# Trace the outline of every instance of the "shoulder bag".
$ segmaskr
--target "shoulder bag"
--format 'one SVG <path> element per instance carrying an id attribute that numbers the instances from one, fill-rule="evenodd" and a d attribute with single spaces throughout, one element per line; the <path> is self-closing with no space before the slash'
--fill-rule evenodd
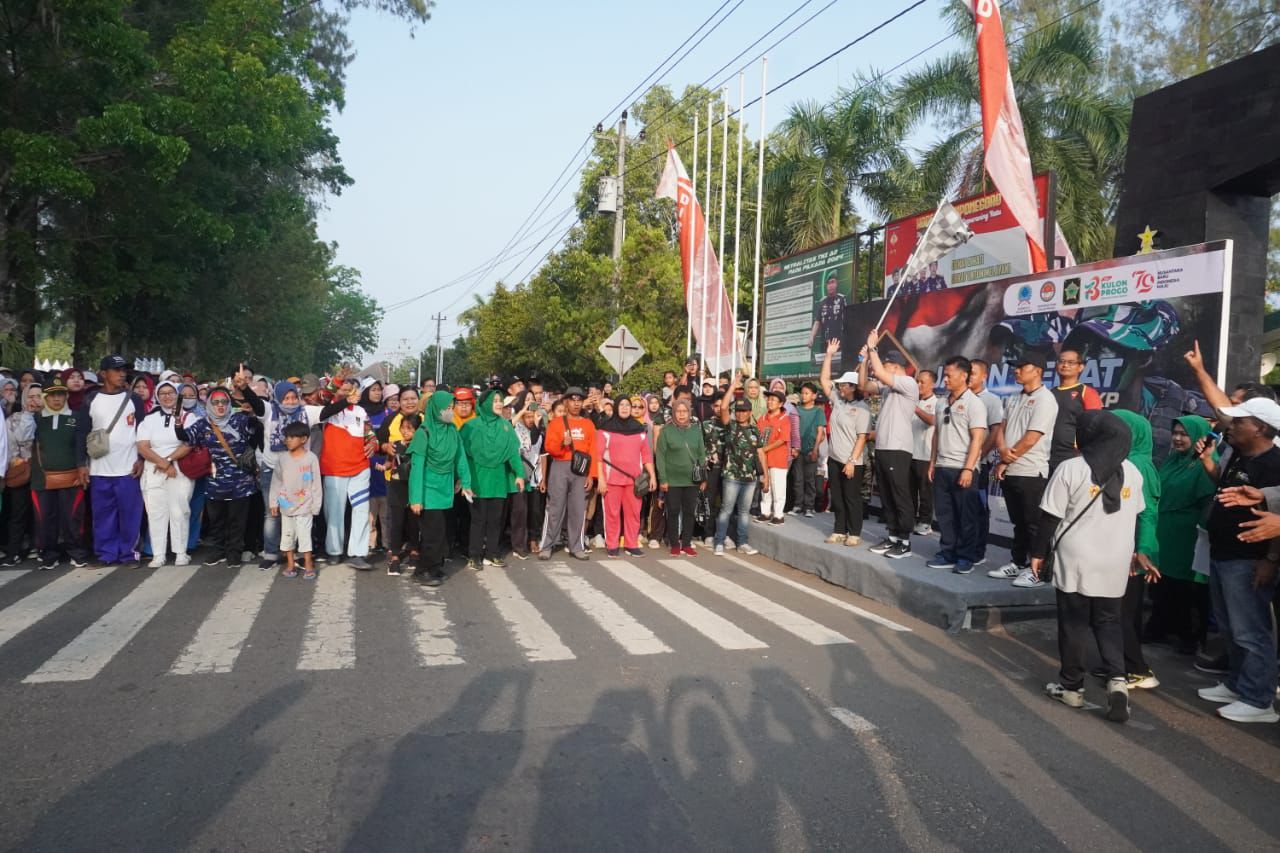
<path id="1" fill-rule="evenodd" d="M 1043 560 L 1040 575 L 1040 579 L 1048 582 L 1052 579 L 1057 549 L 1062 539 L 1091 508 L 1102 495 L 1103 489 L 1099 488 L 1098 493 L 1087 503 L 1085 507 L 1067 526 L 1063 531 L 1054 538 L 1048 553 Z"/>
<path id="2" fill-rule="evenodd" d="M 76 468 L 56 471 L 44 470 L 44 477 L 45 481 L 44 490 L 56 490 L 80 486 L 79 472 Z M 36 457 L 42 469 L 44 469 L 38 435 L 35 441 Z"/>
<path id="3" fill-rule="evenodd" d="M 212 458 L 209 449 L 202 445 L 189 445 L 189 452 L 177 460 L 176 464 L 180 472 L 189 479 L 196 480 L 211 474 Z M 175 416 L 175 434 L 181 421 Z"/>
<path id="4" fill-rule="evenodd" d="M 106 429 L 100 429 L 92 430 L 88 435 L 86 441 L 86 452 L 89 457 L 95 459 L 107 456 L 110 451 L 110 435 L 126 408 L 132 401 L 131 394 L 127 391 L 122 394 L 123 398 L 119 408 Z"/>
<path id="5" fill-rule="evenodd" d="M 575 447 L 572 452 L 570 463 L 570 469 L 572 473 L 578 476 L 585 476 L 589 473 L 591 465 L 591 455 L 578 450 Z M 566 414 L 563 418 L 564 424 L 565 436 L 569 441 L 570 446 L 572 446 L 572 437 L 569 423 L 569 419 Z"/>
<path id="6" fill-rule="evenodd" d="M 604 460 L 605 464 L 633 481 L 633 494 L 637 497 L 644 497 L 652 491 L 652 484 L 647 470 L 642 469 L 638 475 L 634 475 L 616 466 L 611 462 L 609 450 L 609 433 L 605 431 L 605 449 Z"/>
<path id="7" fill-rule="evenodd" d="M 685 448 L 691 459 L 692 466 L 691 471 L 691 479 L 693 484 L 697 485 L 706 481 L 707 477 L 707 467 L 705 463 L 699 463 L 692 451 L 686 443 Z M 699 432 L 699 441 L 703 440 L 700 432 Z"/>
<path id="8" fill-rule="evenodd" d="M 242 471 L 251 472 L 256 465 L 256 457 L 252 447 L 246 447 L 245 451 L 238 456 L 232 451 L 219 427 L 210 420 L 209 424 L 222 448 Z"/>

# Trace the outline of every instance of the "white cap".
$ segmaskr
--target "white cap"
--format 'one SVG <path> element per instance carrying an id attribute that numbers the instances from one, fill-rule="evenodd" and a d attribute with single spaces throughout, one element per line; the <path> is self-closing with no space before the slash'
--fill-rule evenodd
<path id="1" fill-rule="evenodd" d="M 376 378 L 371 376 L 367 376 L 360 380 L 359 386 L 362 391 L 370 387 L 376 383 L 380 384 Z"/>
<path id="2" fill-rule="evenodd" d="M 859 377 L 857 373 L 852 371 L 847 371 L 834 380 L 835 384 L 858 384 L 859 380 Z"/>
<path id="3" fill-rule="evenodd" d="M 1231 418 L 1252 417 L 1262 421 L 1276 430 L 1280 430 L 1280 403 L 1264 397 L 1254 397 L 1237 406 L 1225 407 L 1219 410 L 1224 415 Z"/>

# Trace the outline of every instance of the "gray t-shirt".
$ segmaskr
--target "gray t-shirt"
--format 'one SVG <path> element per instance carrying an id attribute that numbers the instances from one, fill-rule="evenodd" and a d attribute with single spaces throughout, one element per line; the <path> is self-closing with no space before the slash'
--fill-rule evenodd
<path id="1" fill-rule="evenodd" d="M 937 409 L 937 452 L 935 466 L 947 468 L 964 468 L 967 460 L 972 429 L 987 427 L 987 411 L 981 400 L 971 391 L 967 389 L 953 402 L 948 399 L 940 400 Z"/>
<path id="2" fill-rule="evenodd" d="M 1060 463 L 1047 485 L 1040 506 L 1045 511 L 1062 519 L 1054 536 L 1058 540 L 1053 575 L 1053 585 L 1064 592 L 1104 598 L 1121 598 L 1126 591 L 1138 517 L 1145 508 L 1142 475 L 1131 462 L 1123 461 L 1124 484 L 1122 488 L 1120 509 L 1114 513 L 1106 514 L 1101 497 L 1089 505 L 1096 493 L 1087 461 L 1081 456 Z M 1065 535 L 1061 535 L 1078 515 L 1080 519 Z"/>
<path id="3" fill-rule="evenodd" d="M 869 407 L 861 401 L 848 402 L 838 399 L 832 402 L 832 409 L 828 420 L 829 438 L 829 459 L 837 462 L 842 465 L 848 462 L 855 446 L 858 435 L 869 433 L 871 423 L 871 415 Z M 857 466 L 865 463 L 865 442 L 863 450 L 854 461 Z"/>
<path id="4" fill-rule="evenodd" d="M 913 441 L 912 456 L 914 460 L 927 462 L 931 456 L 934 433 L 937 421 L 937 415 L 941 410 L 939 399 L 936 395 L 918 401 L 918 408 L 935 416 L 935 425 L 931 425 L 926 422 L 917 414 L 913 414 L 912 424 L 913 434 Z"/>
<path id="5" fill-rule="evenodd" d="M 1030 449 L 1007 467 L 1005 474 L 1013 476 L 1035 476 L 1046 477 L 1048 472 L 1049 451 L 1058 408 L 1056 400 L 1050 390 L 1042 385 L 1029 395 L 1023 391 L 1010 395 L 1006 400 L 1004 419 L 1005 445 L 1011 449 L 1029 430 L 1043 434 Z"/>
<path id="6" fill-rule="evenodd" d="M 910 454 L 914 448 L 914 434 L 912 422 L 918 419 L 914 411 L 919 402 L 919 389 L 915 379 L 905 375 L 898 375 L 890 385 L 879 384 L 882 400 L 879 418 L 877 422 L 875 443 L 877 451 L 904 451 Z"/>

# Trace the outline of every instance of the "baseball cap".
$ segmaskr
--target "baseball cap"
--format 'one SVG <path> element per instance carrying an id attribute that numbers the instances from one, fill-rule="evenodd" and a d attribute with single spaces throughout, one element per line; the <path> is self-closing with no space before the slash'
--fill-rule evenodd
<path id="1" fill-rule="evenodd" d="M 1232 406 L 1219 409 L 1222 414 L 1231 418 L 1252 417 L 1262 421 L 1275 429 L 1280 430 L 1280 403 L 1264 397 L 1254 397 L 1237 406 Z"/>
<path id="2" fill-rule="evenodd" d="M 733 411 L 737 412 L 740 411 L 751 411 L 752 407 L 751 402 L 743 397 L 735 401 L 733 405 Z"/>
<path id="3" fill-rule="evenodd" d="M 908 363 L 905 355 L 897 351 L 891 351 L 881 356 L 881 362 L 885 364 L 894 364 L 905 367 Z"/>
<path id="4" fill-rule="evenodd" d="M 571 386 L 563 393 L 563 398 L 568 399 L 574 397 L 585 398 L 586 394 L 582 388 L 578 386 Z"/>
<path id="5" fill-rule="evenodd" d="M 319 389 L 320 381 L 316 374 L 312 373 L 305 373 L 298 384 L 299 393 L 303 395 L 308 395 L 314 393 Z"/>
<path id="6" fill-rule="evenodd" d="M 128 364 L 124 358 L 118 354 L 111 354 L 103 358 L 100 362 L 99 371 L 114 369 L 128 369 Z"/>
<path id="7" fill-rule="evenodd" d="M 475 392 L 470 386 L 461 386 L 456 391 L 454 396 L 456 400 L 469 401 L 475 401 Z"/>
<path id="8" fill-rule="evenodd" d="M 772 389 L 765 392 L 765 396 L 773 397 L 784 403 L 786 402 L 786 396 L 784 392 Z"/>
<path id="9" fill-rule="evenodd" d="M 504 407 L 512 407 L 517 399 L 517 395 L 508 395 L 504 397 L 503 403 Z"/>
<path id="10" fill-rule="evenodd" d="M 859 376 L 858 373 L 851 371 L 847 371 L 835 380 L 835 384 L 858 384 L 859 380 Z"/>

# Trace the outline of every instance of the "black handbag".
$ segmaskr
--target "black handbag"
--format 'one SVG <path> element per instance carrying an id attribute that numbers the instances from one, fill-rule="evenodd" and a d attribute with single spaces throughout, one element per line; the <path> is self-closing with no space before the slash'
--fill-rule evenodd
<path id="1" fill-rule="evenodd" d="M 605 431 L 605 450 L 604 461 L 608 467 L 631 479 L 633 483 L 633 495 L 643 498 L 652 491 L 652 484 L 647 470 L 642 469 L 638 475 L 633 475 L 625 470 L 614 465 L 610 459 L 609 450 L 609 433 Z"/>
<path id="2" fill-rule="evenodd" d="M 589 473 L 591 465 L 591 456 L 575 448 L 572 452 L 570 463 L 570 469 L 573 474 L 579 476 L 585 476 Z M 565 436 L 572 441 L 568 416 L 566 415 L 564 419 Z"/>
<path id="3" fill-rule="evenodd" d="M 692 464 L 691 479 L 694 485 L 699 485 L 707 480 L 707 467 L 705 463 L 699 463 L 693 453 L 686 445 L 686 450 L 690 455 Z"/>

